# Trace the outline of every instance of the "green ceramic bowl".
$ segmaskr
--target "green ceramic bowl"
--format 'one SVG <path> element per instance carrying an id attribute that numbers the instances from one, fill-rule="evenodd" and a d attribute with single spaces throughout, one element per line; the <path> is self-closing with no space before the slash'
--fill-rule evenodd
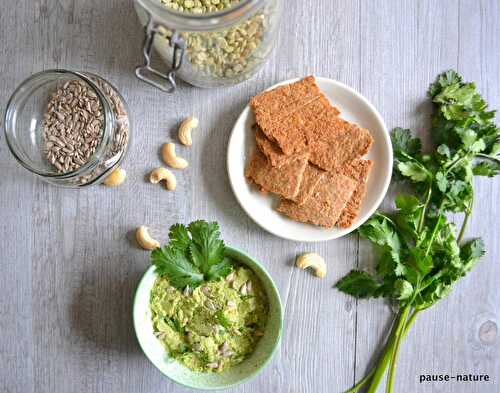
<path id="1" fill-rule="evenodd" d="M 282 307 L 279 293 L 271 277 L 261 264 L 245 253 L 232 247 L 226 247 L 226 254 L 237 262 L 249 267 L 260 279 L 266 291 L 270 305 L 266 330 L 263 337 L 259 341 L 254 352 L 240 364 L 220 373 L 201 373 L 192 371 L 168 356 L 168 354 L 154 335 L 151 320 L 151 312 L 149 308 L 150 291 L 157 277 L 154 266 L 148 269 L 141 280 L 136 291 L 133 307 L 133 319 L 134 327 L 138 341 L 146 357 L 166 376 L 177 383 L 195 389 L 214 390 L 228 388 L 247 381 L 254 377 L 268 364 L 279 345 L 283 326 L 283 318 Z"/>

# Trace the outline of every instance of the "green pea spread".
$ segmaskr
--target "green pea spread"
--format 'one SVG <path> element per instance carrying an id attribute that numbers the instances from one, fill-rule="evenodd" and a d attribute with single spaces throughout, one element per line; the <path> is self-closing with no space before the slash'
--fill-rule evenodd
<path id="1" fill-rule="evenodd" d="M 257 276 L 250 269 L 240 266 L 227 276 L 216 281 L 205 282 L 193 290 L 188 287 L 181 291 L 170 285 L 168 279 L 164 277 L 157 278 L 151 292 L 150 305 L 154 332 L 171 357 L 179 361 L 191 370 L 202 372 L 220 372 L 243 361 L 255 348 L 257 342 L 263 334 L 267 320 L 268 306 L 267 298 Z"/>

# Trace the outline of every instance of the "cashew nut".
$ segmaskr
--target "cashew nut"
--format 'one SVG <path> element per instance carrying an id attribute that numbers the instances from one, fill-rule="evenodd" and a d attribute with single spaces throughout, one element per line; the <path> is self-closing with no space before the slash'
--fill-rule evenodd
<path id="1" fill-rule="evenodd" d="M 313 268 L 316 276 L 321 278 L 325 277 L 326 273 L 326 264 L 323 258 L 319 255 L 315 253 L 305 253 L 297 258 L 296 262 L 296 266 L 302 269 L 305 269 L 309 267 Z"/>
<path id="2" fill-rule="evenodd" d="M 150 175 L 149 179 L 151 183 L 156 184 L 163 180 L 165 180 L 165 187 L 169 190 L 175 190 L 176 186 L 176 179 L 174 174 L 167 169 L 165 168 L 160 167 L 153 170 L 150 174 Z"/>
<path id="3" fill-rule="evenodd" d="M 160 243 L 156 240 L 151 237 L 146 226 L 141 226 L 137 228 L 136 233 L 136 239 L 139 245 L 143 248 L 147 250 L 152 250 L 160 247 Z"/>
<path id="4" fill-rule="evenodd" d="M 199 124 L 199 122 L 197 118 L 190 116 L 182 121 L 178 133 L 178 137 L 181 143 L 187 146 L 191 146 L 192 144 L 192 129 L 197 128 Z"/>
<path id="5" fill-rule="evenodd" d="M 175 145 L 172 143 L 167 143 L 163 145 L 161 152 L 163 160 L 166 164 L 173 168 L 178 169 L 183 169 L 188 166 L 188 162 L 184 159 L 176 155 L 175 149 Z"/>
<path id="6" fill-rule="evenodd" d="M 126 172 L 123 168 L 118 167 L 110 173 L 103 182 L 104 185 L 111 187 L 117 186 L 123 183 L 126 177 Z"/>

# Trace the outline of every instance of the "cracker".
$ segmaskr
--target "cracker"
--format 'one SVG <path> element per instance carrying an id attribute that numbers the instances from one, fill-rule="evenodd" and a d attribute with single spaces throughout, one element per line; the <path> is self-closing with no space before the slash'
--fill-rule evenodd
<path id="1" fill-rule="evenodd" d="M 338 110 L 332 106 L 328 100 L 324 95 L 320 95 L 314 100 L 305 104 L 301 108 L 286 116 L 263 124 L 258 124 L 269 139 L 275 141 L 284 153 L 288 155 L 308 150 L 308 144 L 307 135 L 311 129 L 316 129 L 315 125 L 318 117 L 327 111 L 338 114 Z"/>
<path id="2" fill-rule="evenodd" d="M 316 84 L 313 76 L 309 76 L 299 81 L 291 84 L 279 86 L 271 90 L 263 92 L 251 99 L 250 105 L 256 116 L 258 125 L 262 119 L 265 122 L 267 118 L 275 119 L 281 116 L 285 116 L 298 108 L 308 102 L 315 99 L 320 93 L 319 87 Z"/>
<path id="3" fill-rule="evenodd" d="M 314 165 L 308 164 L 304 172 L 302 180 L 299 191 L 296 197 L 293 198 L 293 201 L 299 205 L 301 205 L 307 202 L 321 180 L 327 173 Z"/>
<path id="4" fill-rule="evenodd" d="M 359 159 L 347 164 L 338 169 L 337 172 L 349 177 L 357 182 L 357 185 L 351 197 L 342 211 L 336 225 L 342 228 L 347 228 L 351 226 L 357 217 L 366 192 L 366 186 L 371 169 L 373 165 L 373 161 L 369 160 L 363 160 Z"/>
<path id="5" fill-rule="evenodd" d="M 356 187 L 357 183 L 348 177 L 337 173 L 332 173 L 322 177 L 313 193 L 308 200 L 304 204 L 300 205 L 291 201 L 282 199 L 280 204 L 277 209 L 280 212 L 299 222 L 309 223 L 320 226 L 330 228 L 334 226 L 347 202 L 350 198 Z"/>
<path id="6" fill-rule="evenodd" d="M 305 169 L 307 165 L 309 154 L 305 153 L 298 154 L 290 157 L 288 162 L 284 164 L 279 168 L 273 167 L 271 165 L 263 153 L 258 149 L 256 149 L 249 163 L 245 172 L 245 176 L 261 187 L 261 189 L 277 194 L 288 199 L 294 198 L 298 193 Z"/>
<path id="7" fill-rule="evenodd" d="M 309 76 L 297 82 L 276 88 L 258 95 L 251 99 L 250 105 L 256 117 L 256 121 L 269 140 L 276 142 L 286 155 L 307 150 L 306 130 L 311 127 L 318 117 L 326 110 L 333 110 L 336 114 L 340 113 L 337 108 L 332 107 L 327 98 L 322 94 L 313 77 Z"/>
<path id="8" fill-rule="evenodd" d="M 257 145 L 262 153 L 266 156 L 272 166 L 278 168 L 288 161 L 290 156 L 285 155 L 279 147 L 275 142 L 269 140 L 263 132 L 258 125 L 254 125 L 253 130 L 255 131 L 256 141 Z"/>
<path id="9" fill-rule="evenodd" d="M 328 171 L 337 168 L 363 156 L 367 153 L 373 143 L 373 139 L 369 131 L 342 119 L 331 112 L 329 113 L 324 113 L 323 117 L 316 122 L 313 128 L 309 129 L 307 136 L 309 150 L 311 154 L 310 161 L 321 168 Z"/>

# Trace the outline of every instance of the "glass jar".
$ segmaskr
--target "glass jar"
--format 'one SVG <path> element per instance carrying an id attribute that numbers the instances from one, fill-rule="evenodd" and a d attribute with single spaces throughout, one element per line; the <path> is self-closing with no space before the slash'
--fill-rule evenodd
<path id="1" fill-rule="evenodd" d="M 248 79 L 260 69 L 270 54 L 275 44 L 282 0 L 135 0 L 135 7 L 141 22 L 145 28 L 145 38 L 143 51 L 144 64 L 136 68 L 137 77 L 167 92 L 174 92 L 176 87 L 175 75 L 193 85 L 200 87 L 212 87 L 233 85 Z M 161 71 L 151 66 L 152 47 L 169 66 L 168 72 Z M 192 7 L 186 8 L 177 4 L 182 4 Z"/>
<path id="2" fill-rule="evenodd" d="M 90 73 L 61 70 L 48 70 L 33 75 L 22 83 L 12 95 L 7 105 L 4 121 L 6 140 L 10 151 L 22 166 L 45 181 L 59 186 L 74 187 L 84 187 L 99 183 L 120 164 L 124 157 L 129 143 L 131 126 L 128 108 L 123 98 L 111 84 L 99 76 Z M 53 101 L 57 95 L 57 106 Z M 82 96 L 82 90 L 86 95 Z"/>

